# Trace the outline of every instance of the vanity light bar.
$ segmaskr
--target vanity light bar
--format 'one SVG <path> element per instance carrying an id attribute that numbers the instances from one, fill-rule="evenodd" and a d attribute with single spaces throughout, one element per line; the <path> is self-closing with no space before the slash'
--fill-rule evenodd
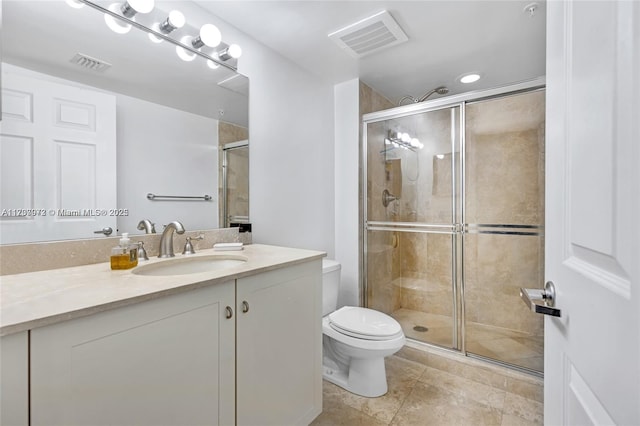
<path id="1" fill-rule="evenodd" d="M 197 37 L 184 36 L 186 27 L 183 21 L 184 17 L 179 11 L 170 12 L 175 16 L 167 18 L 162 11 L 152 14 L 151 12 L 153 8 L 149 9 L 148 15 L 157 15 L 150 18 L 141 17 L 139 21 L 146 21 L 147 25 L 137 21 L 143 11 L 139 10 L 130 18 L 124 15 L 122 9 L 117 2 L 106 8 L 101 6 L 89 0 L 75 0 L 75 2 L 85 4 L 103 13 L 107 23 L 113 23 L 109 26 L 113 31 L 123 34 L 127 33 L 131 27 L 135 27 L 149 34 L 154 42 L 167 41 L 175 45 L 186 57 L 199 56 L 235 72 L 237 71 L 237 59 L 241 54 L 240 46 L 234 45 L 230 52 L 224 50 L 229 46 L 221 42 L 221 35 L 219 31 L 214 25 L 208 24 L 203 26 L 204 32 L 200 31 Z M 218 48 L 211 53 L 204 52 L 199 49 L 206 46 Z M 131 3 L 135 0 L 127 0 L 128 8 L 124 8 L 128 11 L 135 9 Z M 149 22 L 150 19 L 155 19 L 159 13 L 163 15 L 160 22 Z M 176 35 L 180 40 L 173 37 L 174 33 L 181 33 Z M 169 30 L 173 27 L 182 31 Z M 177 13 L 182 15 L 176 19 Z"/>

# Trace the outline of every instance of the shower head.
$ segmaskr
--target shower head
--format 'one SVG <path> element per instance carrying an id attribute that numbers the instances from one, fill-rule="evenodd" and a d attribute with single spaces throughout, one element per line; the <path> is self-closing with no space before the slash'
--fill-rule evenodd
<path id="1" fill-rule="evenodd" d="M 444 95 L 448 93 L 449 89 L 444 86 L 440 86 L 428 92 L 424 95 L 421 98 L 417 99 L 410 95 L 406 95 L 399 100 L 397 106 L 401 106 L 404 101 L 409 100 L 414 103 L 418 103 L 424 101 L 429 97 L 435 93 L 440 95 Z"/>
<path id="2" fill-rule="evenodd" d="M 440 86 L 428 92 L 416 101 L 417 102 L 422 102 L 435 93 L 440 94 L 438 95 L 443 95 L 447 94 L 450 90 L 446 87 L 444 86 Z"/>

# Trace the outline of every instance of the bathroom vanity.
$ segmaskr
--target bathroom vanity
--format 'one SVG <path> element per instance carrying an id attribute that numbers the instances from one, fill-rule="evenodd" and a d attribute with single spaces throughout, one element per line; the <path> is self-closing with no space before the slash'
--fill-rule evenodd
<path id="1" fill-rule="evenodd" d="M 175 275 L 140 275 L 136 270 L 110 271 L 108 263 L 1 277 L 0 291 L 2 295 L 1 328 L 2 395 L 0 418 L 2 424 L 63 425 L 99 424 L 172 425 L 185 424 L 260 425 L 309 424 L 322 410 L 321 259 L 325 253 L 261 245 L 250 245 L 240 252 L 232 252 L 247 260 L 236 265 L 216 270 Z M 230 254 L 204 250 L 188 258 L 226 256 Z M 155 263 L 187 260 L 153 259 L 137 268 L 150 267 Z"/>

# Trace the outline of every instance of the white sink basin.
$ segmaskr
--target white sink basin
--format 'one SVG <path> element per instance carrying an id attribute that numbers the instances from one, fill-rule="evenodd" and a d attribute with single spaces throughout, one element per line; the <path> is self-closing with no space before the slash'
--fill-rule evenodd
<path id="1" fill-rule="evenodd" d="M 133 269 L 132 274 L 148 276 L 160 276 L 183 275 L 214 271 L 232 268 L 245 263 L 248 259 L 244 256 L 232 255 L 212 255 L 208 256 L 202 256 L 190 258 L 182 258 L 165 260 L 155 263 L 139 266 Z"/>

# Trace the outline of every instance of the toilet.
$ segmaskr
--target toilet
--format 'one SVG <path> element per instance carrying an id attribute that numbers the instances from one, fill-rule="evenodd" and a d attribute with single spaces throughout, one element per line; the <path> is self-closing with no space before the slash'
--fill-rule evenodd
<path id="1" fill-rule="evenodd" d="M 323 378 L 355 394 L 367 397 L 376 397 L 384 395 L 388 391 L 384 358 L 397 352 L 405 343 L 405 337 L 400 325 L 396 320 L 381 312 L 367 308 L 346 306 L 336 310 L 340 278 L 341 264 L 335 260 L 323 259 L 323 316 L 322 320 L 323 338 Z"/>

